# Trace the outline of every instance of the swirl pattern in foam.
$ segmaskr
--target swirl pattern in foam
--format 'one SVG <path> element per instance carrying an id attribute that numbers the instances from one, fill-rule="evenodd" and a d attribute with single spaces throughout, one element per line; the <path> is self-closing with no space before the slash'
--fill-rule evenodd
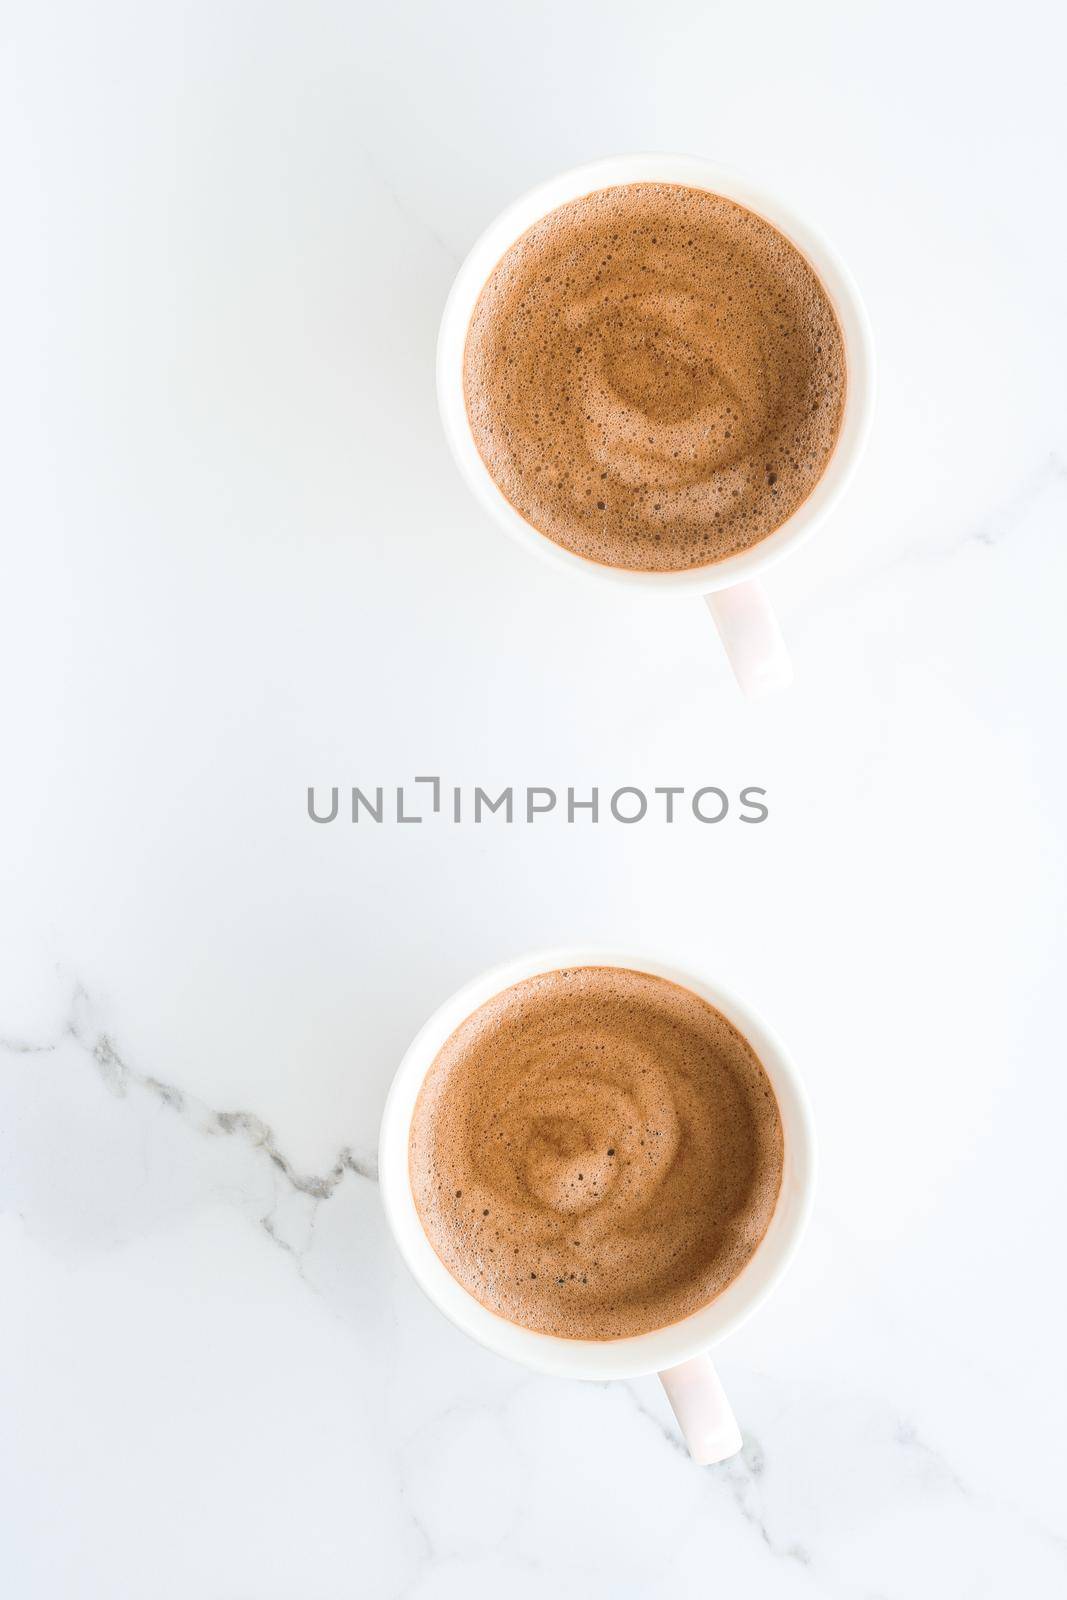
<path id="1" fill-rule="evenodd" d="M 757 543 L 784 523 L 811 492 L 829 461 L 840 429 L 846 385 L 844 342 L 830 299 L 804 255 L 769 222 L 720 195 L 679 185 L 637 183 L 598 191 L 552 211 L 521 236 L 494 269 L 475 306 L 464 347 L 464 386 L 468 416 L 479 453 L 498 488 L 528 522 L 559 545 L 596 562 L 632 570 L 683 570 L 717 561 Z"/>
<path id="2" fill-rule="evenodd" d="M 417 1210 L 430 1243 L 453 1276 L 482 1303 L 515 1323 L 562 1337 L 613 1339 L 665 1327 L 708 1303 L 738 1275 L 767 1231 L 781 1184 L 784 1144 L 777 1102 L 764 1069 L 748 1042 L 716 1009 L 687 989 L 648 974 L 613 968 L 579 968 L 532 977 L 495 996 L 464 1022 L 441 1048 L 422 1085 L 410 1129 L 409 1170 Z"/>

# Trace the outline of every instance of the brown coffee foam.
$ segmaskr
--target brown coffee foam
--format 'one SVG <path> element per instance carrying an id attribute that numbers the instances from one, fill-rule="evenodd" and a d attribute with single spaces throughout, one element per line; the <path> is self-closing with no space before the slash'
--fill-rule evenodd
<path id="1" fill-rule="evenodd" d="M 464 357 L 464 386 L 468 416 L 480 455 L 500 490 L 525 519 L 554 542 L 592 561 L 633 570 L 681 570 L 723 559 L 756 543 L 780 526 L 808 496 L 827 466 L 841 425 L 846 382 L 844 343 L 829 297 L 801 252 L 765 219 L 709 191 L 665 184 L 633 184 L 602 190 L 562 206 L 537 222 L 506 252 L 480 293 L 468 329 Z"/>
<path id="2" fill-rule="evenodd" d="M 639 1334 L 674 1323 L 714 1299 L 740 1272 L 767 1231 L 782 1181 L 783 1139 L 779 1111 L 769 1079 L 751 1046 L 722 1014 L 689 990 L 648 974 L 613 968 L 579 968 L 528 978 L 485 1003 L 454 1032 L 433 1061 L 419 1093 L 409 1136 L 409 1174 L 419 1218 L 433 1248 L 455 1279 L 482 1303 L 514 1323 L 560 1337 L 610 1339 Z"/>

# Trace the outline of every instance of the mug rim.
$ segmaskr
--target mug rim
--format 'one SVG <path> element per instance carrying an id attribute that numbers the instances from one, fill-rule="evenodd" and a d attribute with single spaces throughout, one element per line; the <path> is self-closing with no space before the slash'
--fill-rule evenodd
<path id="1" fill-rule="evenodd" d="M 401 1256 L 423 1292 L 455 1326 L 489 1350 L 542 1373 L 600 1381 L 659 1372 L 705 1352 L 737 1329 L 772 1293 L 794 1257 L 812 1210 L 817 1162 L 813 1117 L 807 1095 L 794 1063 L 779 1038 L 755 1011 L 724 987 L 679 964 L 640 952 L 585 947 L 548 949 L 494 966 L 460 987 L 433 1012 L 414 1037 L 396 1070 L 383 1112 L 379 1140 L 379 1181 L 387 1222 Z M 541 1333 L 510 1321 L 487 1308 L 455 1279 L 436 1253 L 418 1217 L 409 1175 L 409 1131 L 417 1097 L 430 1065 L 449 1035 L 481 1005 L 513 984 L 547 971 L 603 965 L 646 973 L 681 985 L 716 1007 L 750 1042 L 771 1082 L 779 1105 L 785 1147 L 781 1188 L 768 1229 L 747 1264 L 717 1297 L 682 1320 L 640 1335 L 611 1340 L 570 1339 Z"/>
<path id="2" fill-rule="evenodd" d="M 482 506 L 518 542 L 560 570 L 621 586 L 662 594 L 711 593 L 758 576 L 806 540 L 833 510 L 852 478 L 869 434 L 874 398 L 874 349 L 870 322 L 853 277 L 827 238 L 760 184 L 702 157 L 659 152 L 609 157 L 574 167 L 531 188 L 498 214 L 472 246 L 455 277 L 442 314 L 437 344 L 436 377 L 439 412 L 449 446 L 464 479 Z M 463 355 L 470 319 L 482 287 L 508 248 L 536 221 L 561 205 L 591 192 L 635 182 L 676 183 L 717 193 L 756 213 L 786 236 L 809 263 L 831 301 L 844 337 L 846 369 L 845 407 L 839 432 L 825 470 L 807 497 L 783 524 L 751 547 L 701 567 L 651 573 L 599 563 L 555 543 L 518 512 L 495 483 L 479 453 L 468 419 L 463 384 Z"/>

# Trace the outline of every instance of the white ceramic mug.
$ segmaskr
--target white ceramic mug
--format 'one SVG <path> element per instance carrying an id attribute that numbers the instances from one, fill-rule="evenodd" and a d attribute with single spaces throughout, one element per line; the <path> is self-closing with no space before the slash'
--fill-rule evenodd
<path id="1" fill-rule="evenodd" d="M 423 1291 L 456 1326 L 492 1351 L 546 1374 L 599 1381 L 659 1373 L 694 1460 L 702 1464 L 724 1460 L 741 1449 L 741 1435 L 707 1352 L 742 1323 L 771 1293 L 794 1255 L 812 1206 L 816 1161 L 813 1122 L 808 1102 L 795 1068 L 781 1042 L 754 1012 L 720 987 L 688 971 L 645 956 L 600 949 L 562 949 L 518 959 L 491 970 L 462 988 L 440 1007 L 418 1033 L 399 1066 L 383 1113 L 379 1145 L 380 1185 L 386 1215 L 400 1252 Z M 426 1073 L 446 1040 L 469 1015 L 507 987 L 537 974 L 585 966 L 611 966 L 651 973 L 687 988 L 717 1007 L 748 1039 L 764 1067 L 777 1099 L 784 1133 L 784 1166 L 780 1193 L 766 1234 L 746 1266 L 716 1299 L 683 1320 L 640 1336 L 604 1341 L 558 1338 L 524 1328 L 493 1313 L 458 1283 L 435 1252 L 420 1223 L 409 1178 L 409 1132 L 417 1097 Z"/>
<path id="2" fill-rule="evenodd" d="M 780 629 L 759 579 L 762 573 L 810 536 L 838 501 L 859 459 L 869 427 L 874 387 L 873 347 L 868 319 L 852 278 L 828 242 L 809 224 L 799 219 L 766 190 L 699 157 L 647 154 L 607 159 L 578 167 L 540 185 L 509 206 L 478 239 L 460 269 L 444 309 L 437 348 L 437 391 L 445 433 L 461 471 L 479 501 L 510 534 L 561 569 L 661 595 L 700 593 L 706 598 L 737 679 L 746 694 L 755 697 L 785 686 L 793 676 Z M 526 521 L 499 490 L 482 461 L 469 424 L 463 389 L 463 354 L 468 326 L 480 291 L 503 254 L 535 222 L 560 205 L 596 190 L 636 182 L 664 182 L 709 190 L 733 200 L 768 220 L 800 250 L 816 273 L 831 300 L 844 335 L 847 372 L 845 407 L 840 433 L 827 467 L 810 495 L 780 527 L 752 547 L 714 563 L 684 571 L 638 572 L 602 565 L 563 548 Z"/>

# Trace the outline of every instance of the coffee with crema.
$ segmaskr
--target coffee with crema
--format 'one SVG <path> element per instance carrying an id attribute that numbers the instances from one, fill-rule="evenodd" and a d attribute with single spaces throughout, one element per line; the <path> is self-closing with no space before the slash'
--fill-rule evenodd
<path id="1" fill-rule="evenodd" d="M 802 253 L 764 218 L 710 191 L 669 184 L 637 183 L 597 191 L 553 210 L 520 237 L 494 269 L 475 305 L 464 349 L 464 388 L 468 417 L 479 453 L 497 487 L 524 518 L 551 541 L 594 562 L 631 570 L 674 571 L 706 565 L 747 549 L 780 527 L 808 497 L 827 466 L 840 429 L 846 386 L 844 339 L 827 293 Z"/>
<path id="2" fill-rule="evenodd" d="M 607 966 L 558 970 L 521 981 L 482 1005 L 448 1039 L 429 1068 L 418 1098 L 409 1135 L 409 1174 L 418 1215 L 432 1247 L 457 1281 L 484 1305 L 516 1324 L 558 1337 L 607 1340 L 645 1333 L 669 1325 L 709 1303 L 738 1275 L 761 1242 L 773 1215 L 782 1179 L 783 1135 L 778 1105 L 766 1072 L 747 1039 L 717 1010 L 690 990 L 653 975 Z"/>

